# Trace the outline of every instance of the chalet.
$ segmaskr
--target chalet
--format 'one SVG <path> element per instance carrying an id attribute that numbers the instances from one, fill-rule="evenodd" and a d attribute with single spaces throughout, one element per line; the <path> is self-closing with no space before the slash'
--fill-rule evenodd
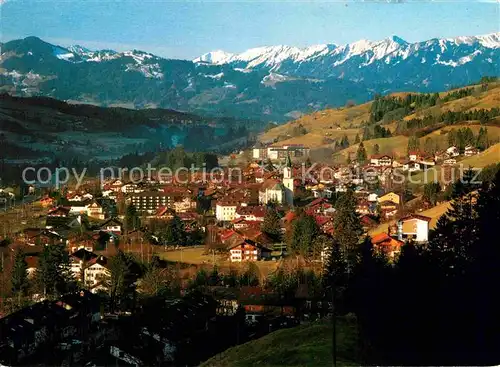
<path id="1" fill-rule="evenodd" d="M 262 221 L 258 220 L 259 221 L 251 221 L 240 217 L 241 218 L 234 219 L 232 222 L 233 227 L 238 230 L 242 230 L 247 229 L 251 227 L 259 227 L 262 225 Z"/>
<path id="2" fill-rule="evenodd" d="M 424 216 L 415 214 L 411 214 L 398 220 L 397 224 L 397 228 L 398 240 L 403 241 L 412 240 L 416 242 L 428 242 L 429 224 L 431 218 Z"/>
<path id="3" fill-rule="evenodd" d="M 99 256 L 88 261 L 87 265 L 84 270 L 84 275 L 85 285 L 88 287 L 92 287 L 105 280 L 110 276 L 109 266 L 108 259 L 103 256 Z"/>
<path id="4" fill-rule="evenodd" d="M 102 231 L 112 233 L 117 235 L 121 235 L 123 230 L 123 223 L 116 218 L 110 218 L 99 226 L 99 229 Z"/>
<path id="5" fill-rule="evenodd" d="M 251 240 L 246 239 L 240 243 L 229 248 L 230 254 L 230 262 L 257 261 L 271 257 L 271 250 L 266 248 L 259 244 Z"/>
<path id="6" fill-rule="evenodd" d="M 34 233 L 29 233 L 31 232 L 28 228 L 28 231 L 25 236 L 26 240 L 26 244 L 32 246 L 43 245 L 62 244 L 66 243 L 65 239 L 61 235 L 56 232 L 52 230 L 47 229 L 43 229 L 39 230 Z"/>
<path id="7" fill-rule="evenodd" d="M 175 210 L 171 208 L 167 207 L 162 207 L 160 208 L 159 208 L 154 216 L 154 218 L 158 219 L 167 220 L 171 220 L 176 214 Z"/>
<path id="8" fill-rule="evenodd" d="M 379 202 L 381 216 L 387 219 L 387 218 L 391 218 L 395 216 L 397 214 L 399 205 L 389 200 L 384 200 L 386 201 Z"/>
<path id="9" fill-rule="evenodd" d="M 392 166 L 392 162 L 393 160 L 391 156 L 387 155 L 373 155 L 370 159 L 370 164 L 373 166 L 384 166 L 388 167 Z"/>
<path id="10" fill-rule="evenodd" d="M 137 193 L 139 193 L 145 191 L 145 189 L 143 186 L 136 183 L 125 183 L 120 187 L 119 191 L 126 194 Z"/>
<path id="11" fill-rule="evenodd" d="M 62 217 L 66 217 L 69 215 L 70 209 L 65 207 L 60 207 L 62 206 L 58 207 L 49 211 L 47 215 L 48 217 L 50 216 L 55 217 L 53 216 Z"/>
<path id="12" fill-rule="evenodd" d="M 390 259 L 394 259 L 395 256 L 400 253 L 402 247 L 404 243 L 402 241 L 395 239 L 391 237 L 386 233 L 382 233 L 376 235 L 371 238 L 371 241 L 375 250 L 383 253 Z"/>
<path id="13" fill-rule="evenodd" d="M 176 213 L 185 213 L 187 212 L 196 210 L 197 205 L 197 201 L 192 199 L 192 197 L 188 196 L 184 196 L 184 197 L 175 198 L 174 200 L 173 207 Z"/>
<path id="14" fill-rule="evenodd" d="M 360 222 L 362 226 L 365 230 L 373 227 L 377 225 L 378 223 L 378 221 L 370 215 L 365 214 L 360 217 Z"/>
<path id="15" fill-rule="evenodd" d="M 112 179 L 104 184 L 103 189 L 104 190 L 110 190 L 116 192 L 121 192 L 121 189 L 124 184 L 124 183 L 122 180 L 118 179 Z"/>
<path id="16" fill-rule="evenodd" d="M 460 155 L 460 151 L 458 147 L 454 146 L 452 146 L 446 149 L 446 153 L 447 153 L 449 157 L 456 157 Z"/>
<path id="17" fill-rule="evenodd" d="M 359 200 L 356 207 L 356 212 L 362 215 L 371 213 L 370 212 L 370 203 L 366 200 Z"/>
<path id="18" fill-rule="evenodd" d="M 87 210 L 88 206 L 92 203 L 89 201 L 70 201 L 68 205 L 70 210 L 69 213 L 72 214 L 87 214 Z"/>
<path id="19" fill-rule="evenodd" d="M 82 220 L 81 216 L 46 216 L 46 228 L 53 230 L 63 230 L 75 228 L 80 228 L 82 225 Z"/>
<path id="20" fill-rule="evenodd" d="M 467 157 L 471 157 L 469 156 L 477 155 L 479 152 L 480 151 L 476 148 L 472 146 L 467 146 L 466 148 L 465 146 L 464 155 Z"/>
<path id="21" fill-rule="evenodd" d="M 264 221 L 264 219 L 266 212 L 266 207 L 264 206 L 238 206 L 235 213 L 235 218 L 238 219 L 242 218 L 248 221 L 260 221 L 260 222 Z"/>
<path id="22" fill-rule="evenodd" d="M 405 162 L 403 165 L 403 170 L 405 171 L 414 172 L 419 171 L 423 168 L 421 164 L 418 162 L 410 160 L 410 161 Z"/>
<path id="23" fill-rule="evenodd" d="M 418 161 L 420 160 L 422 156 L 420 152 L 418 151 L 412 151 L 408 152 L 408 157 L 409 161 L 414 162 Z M 404 167 L 404 164 L 403 165 Z"/>
<path id="24" fill-rule="evenodd" d="M 315 198 L 330 198 L 333 196 L 334 192 L 335 191 L 329 188 L 315 188 L 311 190 Z"/>
<path id="25" fill-rule="evenodd" d="M 103 212 L 103 208 L 97 201 L 93 201 L 90 205 L 87 206 L 87 216 L 90 217 L 102 220 L 106 217 L 105 216 Z"/>
<path id="26" fill-rule="evenodd" d="M 81 280 L 82 274 L 82 270 L 85 265 L 92 260 L 99 256 L 94 253 L 84 248 L 81 248 L 71 254 L 70 257 L 71 271 L 73 275 L 76 280 Z"/>
<path id="27" fill-rule="evenodd" d="M 443 161 L 443 166 L 452 166 L 457 164 L 457 162 L 456 158 L 448 158 Z"/>
<path id="28" fill-rule="evenodd" d="M 441 161 L 442 161 L 448 158 L 449 156 L 446 151 L 439 151 L 434 154 L 434 159 L 436 162 Z"/>

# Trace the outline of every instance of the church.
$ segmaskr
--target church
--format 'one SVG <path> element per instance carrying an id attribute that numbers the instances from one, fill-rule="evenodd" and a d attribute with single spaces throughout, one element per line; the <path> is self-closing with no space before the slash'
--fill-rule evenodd
<path id="1" fill-rule="evenodd" d="M 259 200 L 260 204 L 276 203 L 277 204 L 286 204 L 293 207 L 294 195 L 294 186 L 293 169 L 290 157 L 288 154 L 285 167 L 283 170 L 283 177 L 282 182 L 275 180 L 269 180 L 264 182 L 259 192 Z"/>

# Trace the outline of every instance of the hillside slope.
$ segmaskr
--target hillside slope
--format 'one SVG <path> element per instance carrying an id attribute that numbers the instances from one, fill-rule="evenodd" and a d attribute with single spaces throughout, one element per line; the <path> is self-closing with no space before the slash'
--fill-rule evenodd
<path id="1" fill-rule="evenodd" d="M 318 323 L 279 330 L 263 337 L 229 349 L 205 362 L 200 367 L 252 367 L 256 366 L 267 367 L 273 367 L 284 366 L 288 367 L 309 366 L 328 366 L 332 364 L 332 327 L 329 322 L 323 321 Z M 358 366 L 357 337 L 356 325 L 354 319 L 339 318 L 337 332 L 337 362 L 339 366 Z"/>
<path id="2" fill-rule="evenodd" d="M 412 119 L 423 119 L 429 117 L 436 119 L 442 118 L 449 111 L 453 113 L 466 113 L 481 109 L 490 110 L 500 107 L 500 82 L 491 82 L 486 85 L 476 85 L 440 93 L 437 102 L 432 106 L 413 107 L 409 113 L 402 113 L 401 109 L 387 112 L 380 121 L 373 121 L 373 115 L 374 101 L 355 106 L 331 109 L 315 112 L 283 125 L 270 129 L 259 137 L 262 142 L 275 141 L 274 145 L 280 144 L 299 143 L 312 147 L 312 155 L 315 150 L 321 150 L 324 160 L 330 160 L 335 152 L 337 162 L 345 162 L 348 155 L 356 152 L 358 147 L 354 142 L 357 134 L 362 140 L 365 127 L 372 130 L 376 127 L 387 129 L 392 133 L 391 137 L 380 137 L 363 141 L 368 154 L 373 154 L 374 146 L 378 145 L 380 153 L 391 154 L 400 157 L 406 155 L 409 135 L 418 135 L 422 149 L 428 137 L 436 150 L 448 147 L 448 134 L 452 129 L 456 130 L 469 127 L 476 136 L 481 127 L 486 127 L 488 131 L 488 140 L 492 143 L 498 142 L 500 138 L 500 116 L 493 117 L 486 123 L 476 120 L 463 119 L 452 123 L 446 122 L 438 122 L 428 127 L 412 129 L 405 131 L 398 130 L 401 122 L 412 123 Z M 416 93 L 395 93 L 383 98 L 395 97 L 404 99 L 408 96 L 428 96 Z M 336 144 L 345 136 L 349 139 L 350 145 L 347 149 L 337 149 Z M 325 150 L 330 152 L 329 156 L 325 154 Z"/>
<path id="3" fill-rule="evenodd" d="M 31 162 L 35 159 L 41 161 L 57 158 L 68 160 L 76 158 L 80 161 L 95 159 L 111 159 L 129 153 L 149 151 L 176 146 L 185 142 L 186 136 L 192 132 L 192 138 L 186 146 L 187 150 L 210 149 L 209 140 L 213 145 L 213 151 L 218 145 L 229 141 L 214 138 L 216 129 L 219 135 L 230 127 L 236 129 L 241 126 L 251 129 L 256 127 L 249 121 L 240 121 L 230 118 L 207 118 L 165 109 L 132 110 L 123 108 L 107 108 L 90 105 L 75 105 L 44 97 L 21 98 L 0 93 L 0 136 L 2 140 L 2 148 L 0 158 L 20 162 L 24 159 Z M 213 138 L 204 139 L 205 134 Z"/>

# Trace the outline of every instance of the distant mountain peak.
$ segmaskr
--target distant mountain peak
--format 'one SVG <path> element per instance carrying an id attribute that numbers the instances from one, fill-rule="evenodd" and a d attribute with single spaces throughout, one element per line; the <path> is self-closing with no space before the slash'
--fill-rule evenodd
<path id="1" fill-rule="evenodd" d="M 230 60 L 233 55 L 233 54 L 220 50 L 216 50 L 204 54 L 197 58 L 193 60 L 193 62 L 198 63 L 203 63 L 220 64 L 225 63 Z"/>

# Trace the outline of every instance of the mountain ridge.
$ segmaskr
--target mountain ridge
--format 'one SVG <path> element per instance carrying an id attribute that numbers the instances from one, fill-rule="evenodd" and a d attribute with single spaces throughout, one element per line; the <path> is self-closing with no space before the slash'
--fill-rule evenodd
<path id="1" fill-rule="evenodd" d="M 360 103 L 370 100 L 377 92 L 382 94 L 408 90 L 419 92 L 441 91 L 454 86 L 467 85 L 483 77 L 500 75 L 498 64 L 500 57 L 500 32 L 487 35 L 430 40 L 418 43 L 409 43 L 395 35 L 380 41 L 361 40 L 347 45 L 317 45 L 302 49 L 290 46 L 270 46 L 251 49 L 239 54 L 220 51 L 200 56 L 198 61 L 168 59 L 140 50 L 118 52 L 111 50 L 93 50 L 77 45 L 66 47 L 51 44 L 34 36 L 2 43 L 0 58 L 0 91 L 21 96 L 41 95 L 69 101 L 88 102 L 102 106 L 121 105 L 132 108 L 166 108 L 208 116 L 227 116 L 281 122 L 317 110 L 345 105 L 349 101 Z"/>

